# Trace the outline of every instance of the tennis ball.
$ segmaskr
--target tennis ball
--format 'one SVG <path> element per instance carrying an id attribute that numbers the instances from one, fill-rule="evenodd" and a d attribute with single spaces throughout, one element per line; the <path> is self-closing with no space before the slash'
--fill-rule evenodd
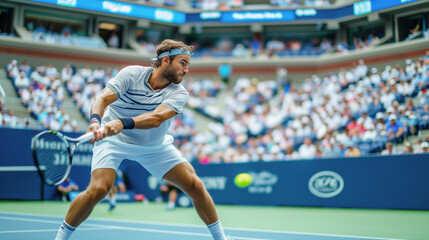
<path id="1" fill-rule="evenodd" d="M 246 173 L 240 173 L 235 177 L 234 181 L 237 187 L 244 188 L 248 186 L 252 183 L 252 176 L 250 174 Z"/>

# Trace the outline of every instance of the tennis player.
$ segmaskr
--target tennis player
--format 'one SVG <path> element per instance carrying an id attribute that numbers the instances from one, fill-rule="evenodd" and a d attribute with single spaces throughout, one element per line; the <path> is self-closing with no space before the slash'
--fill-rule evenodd
<path id="1" fill-rule="evenodd" d="M 88 132 L 94 132 L 94 138 L 89 142 L 95 142 L 93 153 L 91 182 L 88 187 L 74 199 L 64 220 L 57 233 L 56 240 L 64 240 L 69 238 L 73 232 L 83 221 L 87 219 L 96 204 L 105 198 L 114 183 L 116 171 L 123 160 L 127 159 L 137 161 L 153 175 L 159 179 L 164 179 L 173 183 L 185 192 L 192 200 L 197 212 L 210 231 L 214 240 L 227 240 L 217 214 L 213 200 L 196 174 L 193 167 L 173 145 L 173 137 L 167 133 L 174 116 L 181 113 L 189 97 L 188 93 L 180 83 L 187 73 L 194 47 L 181 42 L 167 39 L 163 41 L 157 49 L 157 57 L 153 59 L 152 67 L 134 66 L 129 66 L 120 71 L 117 76 L 109 81 L 106 87 L 95 99 L 91 107 L 91 122 L 88 128 Z M 100 126 L 104 126 L 103 130 L 99 131 Z"/>

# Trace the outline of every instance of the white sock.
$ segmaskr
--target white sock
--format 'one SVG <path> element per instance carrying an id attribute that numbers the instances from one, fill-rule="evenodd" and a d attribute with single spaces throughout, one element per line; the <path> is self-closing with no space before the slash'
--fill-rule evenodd
<path id="1" fill-rule="evenodd" d="M 65 240 L 69 239 L 69 238 L 74 231 L 75 231 L 76 227 L 73 227 L 66 223 L 65 220 L 64 220 L 59 229 L 56 237 L 55 240 Z"/>
<path id="2" fill-rule="evenodd" d="M 111 196 L 109 200 L 111 205 L 116 205 L 116 195 L 113 195 L 112 198 Z"/>
<path id="3" fill-rule="evenodd" d="M 219 219 L 218 221 L 217 221 L 217 222 L 207 225 L 208 228 L 212 235 L 214 240 L 227 240 L 227 238 L 223 230 L 222 226 Z"/>

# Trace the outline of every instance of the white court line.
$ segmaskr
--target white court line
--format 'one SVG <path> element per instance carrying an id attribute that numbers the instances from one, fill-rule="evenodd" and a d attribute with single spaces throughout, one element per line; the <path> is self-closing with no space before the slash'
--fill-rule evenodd
<path id="1" fill-rule="evenodd" d="M 37 171 L 37 168 L 34 166 L 0 166 L 0 171 Z"/>
<path id="2" fill-rule="evenodd" d="M 403 239 L 386 238 L 368 237 L 361 236 L 343 235 L 335 234 L 313 233 L 299 232 L 289 231 L 271 230 L 257 229 L 235 228 L 223 228 L 229 230 L 234 230 L 246 232 L 254 232 L 275 233 L 294 234 L 298 235 L 321 236 L 326 236 L 350 238 L 381 240 L 405 240 Z M 200 226 L 181 224 L 164 223 L 152 222 L 141 221 L 121 220 L 114 220 L 98 218 L 92 218 L 91 220 L 96 220 L 109 222 L 134 223 L 140 223 L 152 225 L 157 225 L 161 226 L 165 225 L 170 226 L 177 226 L 201 228 Z M 6 212 L 0 211 L 0 213 L 10 214 L 14 214 L 27 216 L 42 217 L 55 217 L 57 216 L 38 214 L 30 214 L 20 213 Z M 88 225 L 95 225 L 93 224 L 85 224 Z M 262 240 L 261 238 L 257 240 Z M 257 239 L 252 239 L 255 240 Z"/>
<path id="3" fill-rule="evenodd" d="M 46 232 L 56 232 L 59 230 L 57 229 L 40 229 L 38 230 L 24 230 L 6 231 L 0 231 L 0 234 L 15 233 L 29 233 Z M 105 228 L 82 228 L 78 230 L 80 231 L 93 230 L 105 230 Z"/>
<path id="4" fill-rule="evenodd" d="M 179 231 L 159 230 L 150 229 L 146 228 L 122 227 L 111 225 L 105 225 L 85 223 L 82 225 L 86 226 L 90 226 L 99 227 L 97 228 L 91 228 L 88 230 L 104 230 L 108 229 L 127 230 L 133 231 L 150 232 L 168 234 L 191 236 L 211 237 L 211 234 L 195 233 L 183 232 Z M 54 223 L 58 224 L 58 221 L 41 220 L 13 217 L 4 217 L 0 216 L 0 219 L 11 220 L 22 221 L 33 222 L 50 223 Z M 14 232 L 18 233 L 23 232 L 36 232 L 33 230 L 24 230 L 20 231 L 0 231 L 0 234 L 5 233 L 9 233 Z M 243 238 L 240 237 L 235 239 L 252 240 L 268 240 L 270 239 Z M 87 228 L 79 228 L 79 230 L 87 230 L 89 229 Z M 43 231 L 51 231 L 53 230 L 40 230 Z M 58 229 L 54 230 L 54 231 L 58 231 Z"/>

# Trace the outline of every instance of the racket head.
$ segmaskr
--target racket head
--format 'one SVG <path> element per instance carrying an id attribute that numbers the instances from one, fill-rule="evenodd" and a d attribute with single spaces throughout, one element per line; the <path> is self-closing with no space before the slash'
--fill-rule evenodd
<path id="1" fill-rule="evenodd" d="M 71 169 L 72 161 L 72 156 L 70 144 L 62 134 L 56 131 L 45 131 L 36 135 L 32 140 L 31 146 L 33 157 L 34 162 L 37 168 L 40 175 L 48 185 L 58 185 L 64 181 L 68 176 Z"/>

